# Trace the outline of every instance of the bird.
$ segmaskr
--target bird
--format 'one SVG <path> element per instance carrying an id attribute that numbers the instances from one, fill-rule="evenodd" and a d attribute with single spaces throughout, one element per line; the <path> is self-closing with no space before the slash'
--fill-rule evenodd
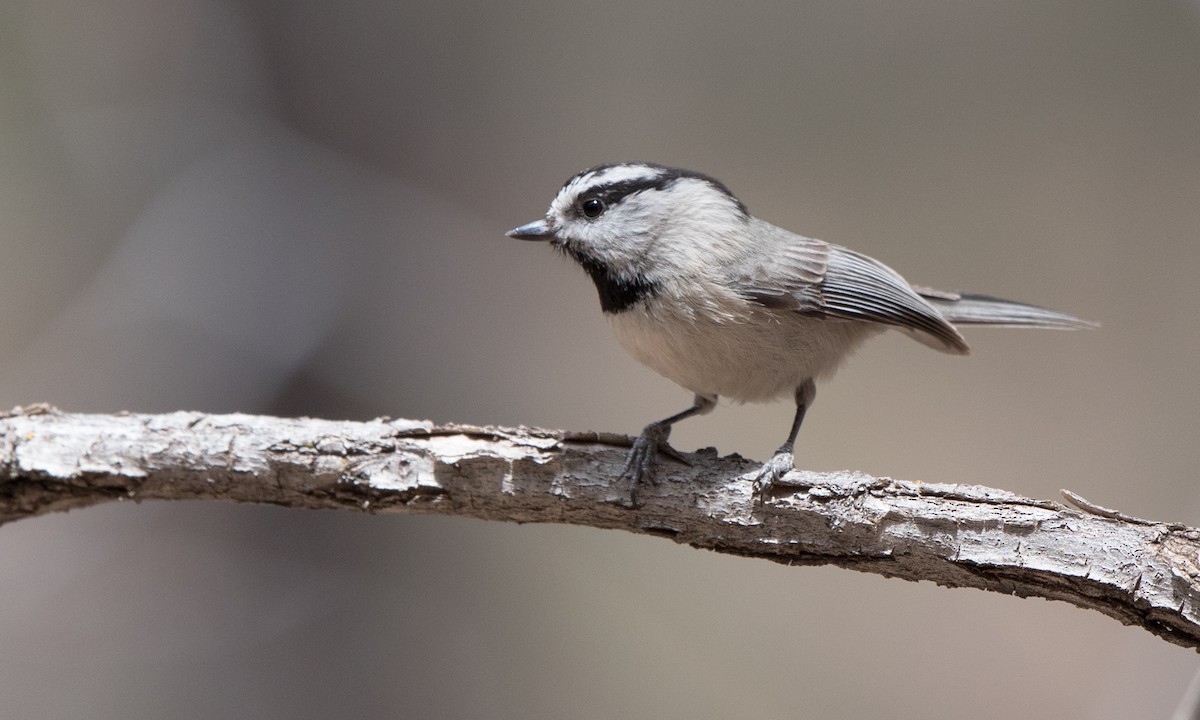
<path id="1" fill-rule="evenodd" d="M 712 412 L 720 396 L 738 402 L 768 402 L 791 395 L 796 412 L 785 441 L 762 467 L 750 475 L 753 496 L 761 500 L 781 477 L 793 469 L 795 439 L 816 394 L 816 382 L 825 380 L 866 340 L 892 328 L 944 354 L 967 355 L 970 350 L 957 325 L 973 325 L 1068 329 L 1096 327 L 1092 323 L 1062 312 L 978 294 L 942 291 L 911 284 L 884 263 L 845 247 L 788 231 L 749 214 L 747 207 L 722 181 L 698 172 L 647 162 L 626 162 L 594 166 L 572 176 L 559 188 L 544 217 L 507 231 L 509 238 L 546 242 L 581 266 L 596 287 L 600 306 L 621 346 L 642 364 L 694 394 L 691 407 L 646 425 L 633 442 L 620 477 L 630 486 L 627 504 L 637 508 L 641 486 L 655 480 L 659 453 L 686 464 L 687 459 L 667 443 L 672 427 L 682 420 Z"/>

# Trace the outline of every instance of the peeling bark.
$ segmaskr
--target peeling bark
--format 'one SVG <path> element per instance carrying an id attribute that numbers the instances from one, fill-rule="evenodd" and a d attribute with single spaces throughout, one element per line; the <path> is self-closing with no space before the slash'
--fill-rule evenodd
<path id="1" fill-rule="evenodd" d="M 689 456 L 691 467 L 664 460 L 659 483 L 640 490 L 641 508 L 625 508 L 630 488 L 616 486 L 630 438 L 613 434 L 455 425 L 391 419 L 351 422 L 178 412 L 164 415 L 82 415 L 34 405 L 0 416 L 0 522 L 117 500 L 228 500 L 296 507 L 458 515 L 491 520 L 568 523 L 663 536 L 694 547 L 797 565 L 832 565 L 899 578 L 1065 601 L 1146 629 L 1174 643 L 1200 649 L 1200 531 L 1180 525 L 1140 520 L 1066 494 L 1080 510 L 987 487 L 907 482 L 852 473 L 790 472 L 762 504 L 751 501 L 751 483 L 742 476 L 758 468 L 757 462 L 708 450 Z"/>

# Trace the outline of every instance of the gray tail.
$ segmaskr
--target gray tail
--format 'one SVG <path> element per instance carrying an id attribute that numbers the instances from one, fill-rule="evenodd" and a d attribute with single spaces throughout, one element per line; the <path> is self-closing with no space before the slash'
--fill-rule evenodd
<path id="1" fill-rule="evenodd" d="M 1027 304 L 1010 301 L 984 295 L 949 293 L 921 288 L 914 288 L 921 296 L 938 310 L 951 324 L 961 324 L 1060 329 L 1096 328 L 1099 324 L 1083 320 L 1072 315 Z"/>

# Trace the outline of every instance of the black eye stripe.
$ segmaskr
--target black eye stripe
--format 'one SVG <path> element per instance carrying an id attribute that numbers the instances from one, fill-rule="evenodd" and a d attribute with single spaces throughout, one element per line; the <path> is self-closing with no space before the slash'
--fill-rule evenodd
<path id="1" fill-rule="evenodd" d="M 608 206 L 614 205 L 630 195 L 650 190 L 662 190 L 675 183 L 679 178 L 665 178 L 660 176 L 650 177 L 604 184 L 591 188 L 584 197 L 593 197 L 601 199 Z"/>

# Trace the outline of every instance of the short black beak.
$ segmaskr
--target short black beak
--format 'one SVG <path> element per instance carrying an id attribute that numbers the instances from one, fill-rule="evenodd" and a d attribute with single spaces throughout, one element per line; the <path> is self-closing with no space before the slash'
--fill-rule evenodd
<path id="1" fill-rule="evenodd" d="M 517 239 L 532 241 L 548 241 L 554 239 L 554 233 L 544 219 L 541 219 L 521 226 L 513 229 L 507 232 L 507 236 Z"/>

